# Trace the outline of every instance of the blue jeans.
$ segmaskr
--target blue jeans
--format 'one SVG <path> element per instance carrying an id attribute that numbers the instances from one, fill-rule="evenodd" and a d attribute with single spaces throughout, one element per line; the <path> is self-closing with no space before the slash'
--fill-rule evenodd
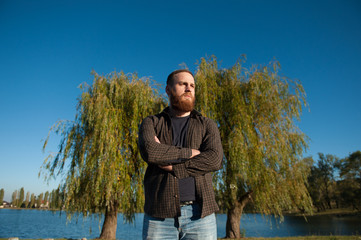
<path id="1" fill-rule="evenodd" d="M 165 239 L 169 240 L 178 239 L 187 240 L 185 239 L 200 240 L 217 240 L 217 230 L 215 214 L 214 213 L 203 218 L 200 218 L 201 210 L 199 204 L 194 204 L 192 205 L 188 205 L 181 207 L 181 216 L 177 218 L 157 218 L 144 214 L 143 231 L 143 238 L 148 240 L 152 239 L 156 240 Z"/>

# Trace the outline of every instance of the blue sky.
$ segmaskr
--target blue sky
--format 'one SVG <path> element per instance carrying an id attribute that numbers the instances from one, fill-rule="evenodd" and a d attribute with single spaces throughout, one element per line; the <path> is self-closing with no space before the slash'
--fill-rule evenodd
<path id="1" fill-rule="evenodd" d="M 247 54 L 247 64 L 265 64 L 275 58 L 282 64 L 282 74 L 301 81 L 306 91 L 309 109 L 305 109 L 298 125 L 310 138 L 310 147 L 305 156 L 313 156 L 316 160 L 318 152 L 335 155 L 341 158 L 356 150 L 361 150 L 360 142 L 361 129 L 361 1 L 355 0 L 301 1 L 287 0 L 261 1 L 227 0 L 215 1 L 34 1 L 0 0 L 0 163 L 0 188 L 5 188 L 6 200 L 10 200 L 13 190 L 22 188 L 36 194 L 56 188 L 59 180 L 51 181 L 48 186 L 37 174 L 48 151 L 56 152 L 59 139 L 54 136 L 46 153 L 42 153 L 42 143 L 52 125 L 58 120 L 64 119 L 73 120 L 75 115 L 76 100 L 81 92 L 78 86 L 84 82 L 92 83 L 91 70 L 104 75 L 113 71 L 136 72 L 141 76 L 149 76 L 163 85 L 168 74 L 185 62 L 192 72 L 196 69 L 196 62 L 203 57 L 214 55 L 222 62 L 222 67 L 231 67 L 242 54 Z"/>

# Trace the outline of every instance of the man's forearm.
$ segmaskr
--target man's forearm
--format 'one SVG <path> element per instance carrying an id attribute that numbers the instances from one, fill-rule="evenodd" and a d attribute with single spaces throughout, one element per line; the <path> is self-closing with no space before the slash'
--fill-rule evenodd
<path id="1" fill-rule="evenodd" d="M 144 161 L 148 163 L 160 165 L 165 165 L 180 162 L 180 159 L 186 159 L 192 157 L 192 150 L 189 148 L 182 148 L 174 146 L 163 144 L 157 143 L 155 140 L 156 133 L 155 133 L 152 120 L 149 118 L 145 118 L 140 126 L 139 135 L 139 146 L 140 152 Z"/>
<path id="2" fill-rule="evenodd" d="M 171 165 L 162 166 L 164 165 L 158 165 L 160 168 L 164 170 L 169 172 L 173 171 L 173 166 Z M 192 150 L 192 154 L 190 158 L 192 158 L 200 154 L 200 151 L 199 151 L 195 149 L 190 149 Z M 161 144 L 158 138 L 155 135 L 155 141 L 159 144 Z"/>

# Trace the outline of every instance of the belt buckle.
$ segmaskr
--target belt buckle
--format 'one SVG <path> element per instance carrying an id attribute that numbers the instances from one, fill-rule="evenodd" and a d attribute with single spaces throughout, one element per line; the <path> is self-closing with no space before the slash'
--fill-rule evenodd
<path id="1" fill-rule="evenodd" d="M 191 201 L 183 201 L 185 202 L 181 202 L 180 204 L 181 208 L 183 206 L 191 205 L 195 202 Z"/>

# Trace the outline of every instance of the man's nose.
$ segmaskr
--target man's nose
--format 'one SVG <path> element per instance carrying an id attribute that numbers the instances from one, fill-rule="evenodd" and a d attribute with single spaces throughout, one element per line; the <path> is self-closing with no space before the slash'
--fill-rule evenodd
<path id="1" fill-rule="evenodd" d="M 185 89 L 186 92 L 191 92 L 190 86 L 186 86 Z"/>

